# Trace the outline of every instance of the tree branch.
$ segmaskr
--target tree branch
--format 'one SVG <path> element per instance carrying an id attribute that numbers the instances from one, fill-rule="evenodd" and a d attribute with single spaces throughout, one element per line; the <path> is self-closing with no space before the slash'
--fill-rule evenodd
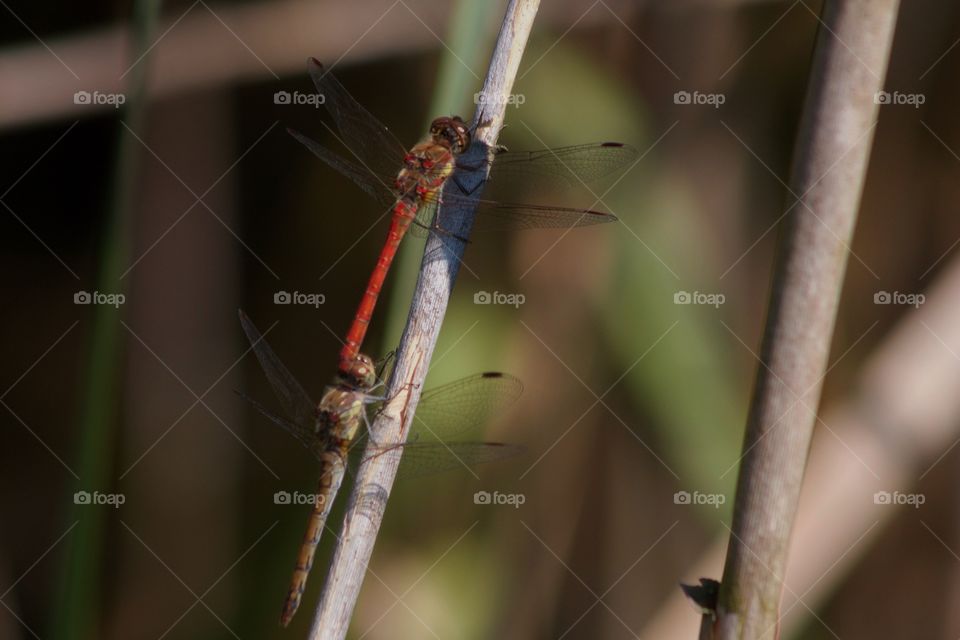
<path id="1" fill-rule="evenodd" d="M 406 440 L 465 246 L 453 236 L 466 237 L 472 225 L 474 212 L 472 208 L 460 210 L 443 208 L 444 226 L 451 234 L 432 234 L 427 244 L 419 278 L 387 393 L 388 401 L 372 426 L 373 438 L 380 443 Z M 400 460 L 401 447 L 392 454 L 369 456 L 360 466 L 326 584 L 310 632 L 311 640 L 345 638 Z M 507 102 L 540 0 L 510 0 L 482 92 L 484 99 L 473 124 L 482 123 L 476 130 L 475 143 L 463 164 L 472 165 L 471 160 L 485 158 L 488 150 L 494 147 L 503 123 Z M 479 170 L 455 176 L 459 184 L 469 189 L 480 185 L 486 176 Z M 477 166 L 489 167 L 487 162 L 479 162 Z"/>
<path id="2" fill-rule="evenodd" d="M 864 183 L 878 107 L 875 98 L 881 89 L 891 48 L 898 5 L 898 0 L 827 0 L 814 53 L 808 93 L 799 130 L 797 148 L 789 187 L 791 212 L 781 238 L 755 390 L 747 425 L 731 534 L 713 632 L 715 638 L 774 638 L 778 635 L 780 601 L 790 539 L 822 385 L 849 248 Z"/>

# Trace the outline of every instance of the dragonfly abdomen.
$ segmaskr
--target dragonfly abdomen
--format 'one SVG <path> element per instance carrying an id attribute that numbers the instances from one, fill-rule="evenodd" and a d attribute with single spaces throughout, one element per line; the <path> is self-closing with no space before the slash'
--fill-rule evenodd
<path id="1" fill-rule="evenodd" d="M 455 155 L 451 148 L 452 140 L 443 136 L 453 135 L 453 129 L 446 125 L 431 129 L 431 138 L 416 145 L 404 156 L 404 166 L 397 174 L 393 184 L 397 198 L 393 209 L 390 228 L 376 265 L 372 272 L 340 354 L 340 368 L 342 372 L 358 354 L 370 323 L 380 292 L 403 237 L 422 206 L 438 200 L 438 193 L 453 170 L 455 163 Z M 458 120 L 461 132 L 465 139 L 457 138 L 457 149 L 461 151 L 461 143 L 469 145 L 469 137 L 464 126 Z"/>
<path id="2" fill-rule="evenodd" d="M 280 620 L 281 625 L 286 627 L 298 609 L 305 589 L 308 576 L 313 564 L 317 547 L 320 539 L 335 496 L 342 482 L 348 445 L 347 441 L 340 441 L 337 445 L 323 454 L 321 460 L 321 473 L 309 522 L 299 553 Z"/>

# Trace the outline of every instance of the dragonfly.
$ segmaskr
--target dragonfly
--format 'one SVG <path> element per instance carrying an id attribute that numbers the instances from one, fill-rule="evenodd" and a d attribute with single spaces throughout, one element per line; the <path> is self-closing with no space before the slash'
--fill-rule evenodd
<path id="1" fill-rule="evenodd" d="M 369 416 L 385 399 L 372 393 L 378 386 L 375 362 L 366 354 L 359 354 L 350 370 L 338 372 L 333 382 L 324 389 L 320 402 L 315 403 L 278 357 L 246 314 L 240 310 L 240 322 L 267 379 L 281 405 L 281 415 L 241 393 L 260 413 L 294 437 L 316 457 L 320 465 L 320 473 L 306 532 L 302 541 L 280 619 L 285 628 L 294 616 L 301 602 L 320 538 L 334 500 L 343 480 L 351 447 L 357 442 L 361 423 L 369 427 Z M 407 443 L 368 446 L 369 458 L 402 448 L 403 458 L 398 475 L 409 476 L 496 461 L 517 455 L 523 451 L 522 446 L 495 442 L 457 442 L 445 440 L 474 430 L 518 398 L 524 386 L 517 378 L 500 372 L 485 372 L 423 392 Z"/>
<path id="2" fill-rule="evenodd" d="M 458 115 L 434 118 L 425 140 L 407 150 L 387 128 L 352 97 L 339 81 L 315 59 L 308 60 L 309 73 L 339 131 L 341 138 L 358 163 L 342 157 L 295 130 L 287 130 L 324 162 L 351 180 L 369 195 L 393 211 L 386 239 L 370 277 L 340 354 L 340 371 L 347 371 L 354 366 L 384 282 L 402 239 L 410 228 L 443 231 L 436 214 L 441 201 L 446 205 L 467 204 L 476 207 L 475 228 L 581 227 L 618 220 L 613 214 L 589 209 L 509 203 L 474 198 L 464 190 L 443 189 L 457 164 L 457 158 L 471 146 L 475 132 Z M 602 142 L 528 152 L 512 152 L 502 148 L 492 150 L 491 180 L 544 176 L 570 183 L 590 181 L 610 174 L 639 156 L 634 147 L 619 142 Z"/>

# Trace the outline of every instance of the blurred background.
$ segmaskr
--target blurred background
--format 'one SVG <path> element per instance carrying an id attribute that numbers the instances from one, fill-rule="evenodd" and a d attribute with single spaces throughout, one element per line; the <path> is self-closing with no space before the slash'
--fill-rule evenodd
<path id="1" fill-rule="evenodd" d="M 433 115 L 472 115 L 506 3 L 472 0 L 79 3 L 49 5 L 18 0 L 2 4 L 0 79 L 3 329 L 0 567 L 0 638 L 237 638 L 306 636 L 343 511 L 334 508 L 299 615 L 285 632 L 276 623 L 310 508 L 275 503 L 276 491 L 312 491 L 318 469 L 312 456 L 234 395 L 235 388 L 276 406 L 236 320 L 243 307 L 314 398 L 331 378 L 340 344 L 387 229 L 378 205 L 300 146 L 284 129 L 293 127 L 340 151 L 322 106 L 275 95 L 312 95 L 305 59 L 314 55 L 407 146 L 419 140 Z M 354 638 L 693 638 L 700 620 L 677 586 L 720 575 L 779 222 L 795 200 L 785 190 L 821 3 L 776 1 L 594 2 L 544 2 L 523 60 L 501 143 L 518 150 L 614 139 L 634 145 L 642 155 L 621 177 L 567 192 L 533 182 L 513 199 L 609 209 L 621 222 L 571 231 L 544 230 L 476 235 L 467 251 L 428 380 L 438 384 L 484 370 L 506 370 L 525 381 L 525 395 L 479 437 L 525 445 L 527 455 L 478 470 L 419 478 L 396 485 L 351 627 Z M 960 635 L 960 544 L 957 439 L 960 435 L 960 297 L 957 91 L 960 27 L 956 2 L 916 0 L 903 5 L 876 126 L 874 148 L 843 295 L 784 599 L 784 638 L 953 638 Z M 424 244 L 408 237 L 373 322 L 366 349 L 382 356 L 399 342 Z M 311 294 L 323 304 L 275 304 L 281 292 Z M 523 304 L 475 304 L 481 292 L 511 295 Z M 511 504 L 476 504 L 479 491 L 506 496 Z"/>

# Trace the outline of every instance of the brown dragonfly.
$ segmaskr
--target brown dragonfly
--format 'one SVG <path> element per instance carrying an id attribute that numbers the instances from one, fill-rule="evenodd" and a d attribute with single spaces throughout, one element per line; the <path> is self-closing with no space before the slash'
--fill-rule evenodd
<path id="1" fill-rule="evenodd" d="M 287 626 L 299 607 L 321 534 L 346 471 L 348 455 L 357 438 L 361 423 L 369 428 L 370 416 L 385 399 L 372 393 L 384 383 L 378 382 L 375 364 L 367 355 L 359 354 L 349 371 L 340 371 L 332 383 L 325 388 L 320 403 L 315 403 L 274 352 L 248 317 L 240 310 L 241 324 L 272 388 L 280 402 L 282 414 L 276 413 L 241 393 L 259 412 L 293 436 L 320 461 L 320 475 L 308 524 L 280 619 L 281 625 Z M 399 474 L 406 476 L 470 466 L 503 459 L 522 453 L 523 447 L 503 443 L 451 441 L 447 440 L 478 429 L 494 414 L 515 401 L 522 391 L 522 383 L 515 377 L 497 372 L 485 372 L 423 392 L 407 443 L 368 447 L 371 457 L 402 448 L 403 456 Z"/>

